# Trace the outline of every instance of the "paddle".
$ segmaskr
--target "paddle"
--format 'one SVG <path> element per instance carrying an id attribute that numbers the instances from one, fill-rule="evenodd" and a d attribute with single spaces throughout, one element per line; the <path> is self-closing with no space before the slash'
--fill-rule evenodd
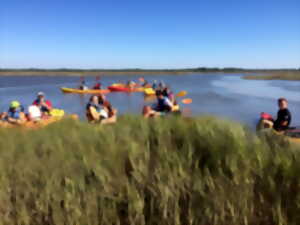
<path id="1" fill-rule="evenodd" d="M 175 97 L 183 97 L 187 95 L 187 92 L 185 91 L 181 91 L 175 95 L 177 96 Z"/>
<path id="2" fill-rule="evenodd" d="M 190 98 L 185 98 L 184 100 L 183 98 L 181 102 L 184 104 L 191 104 L 192 103 L 192 99 Z"/>

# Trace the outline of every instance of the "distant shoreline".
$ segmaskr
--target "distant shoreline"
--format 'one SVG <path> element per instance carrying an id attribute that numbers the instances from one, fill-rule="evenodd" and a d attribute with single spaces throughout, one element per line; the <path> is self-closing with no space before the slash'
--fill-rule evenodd
<path id="1" fill-rule="evenodd" d="M 194 69 L 179 69 L 173 70 L 169 69 L 163 70 L 151 70 L 135 69 L 113 70 L 107 70 L 95 69 L 91 70 L 71 69 L 0 69 L 0 76 L 98 76 L 139 75 L 143 76 L 152 75 L 180 75 L 196 73 L 203 74 L 211 73 L 230 74 L 242 73 L 245 74 L 244 79 L 255 80 L 300 80 L 300 70 L 292 69 L 282 69 L 284 70 L 276 69 L 272 70 L 262 69 L 258 70 L 254 69 L 225 68 L 223 69 L 211 68 L 198 68 Z"/>

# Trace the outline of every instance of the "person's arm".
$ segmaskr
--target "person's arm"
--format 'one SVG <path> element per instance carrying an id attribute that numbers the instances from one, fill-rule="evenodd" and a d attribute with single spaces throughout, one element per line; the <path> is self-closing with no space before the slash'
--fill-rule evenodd
<path id="1" fill-rule="evenodd" d="M 89 109 L 90 114 L 93 120 L 99 120 L 100 119 L 100 115 L 99 114 L 94 107 L 90 106 Z"/>
<path id="2" fill-rule="evenodd" d="M 50 101 L 43 101 L 42 104 L 43 108 L 44 106 L 49 112 L 52 108 L 52 105 Z"/>
<path id="3" fill-rule="evenodd" d="M 165 104 L 170 107 L 173 108 L 173 103 L 169 100 L 171 99 L 165 98 Z"/>
<path id="4" fill-rule="evenodd" d="M 288 111 L 287 110 L 285 117 L 284 115 L 284 120 L 282 121 L 280 125 L 283 126 L 289 126 L 291 119 L 291 113 Z"/>

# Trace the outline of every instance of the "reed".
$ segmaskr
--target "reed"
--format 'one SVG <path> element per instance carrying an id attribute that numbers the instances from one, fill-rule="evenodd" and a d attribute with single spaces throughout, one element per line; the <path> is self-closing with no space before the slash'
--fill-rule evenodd
<path id="1" fill-rule="evenodd" d="M 247 128 L 239 124 L 210 117 L 203 117 L 188 119 L 173 117 L 163 119 L 145 120 L 135 116 L 123 116 L 116 125 L 95 126 L 76 121 L 67 120 L 51 125 L 45 129 L 29 131 L 14 129 L 0 129 L 0 224 L 14 225 L 96 225 L 100 224 L 143 225 L 215 225 L 300 224 L 300 150 L 281 139 L 275 138 L 270 134 L 259 137 Z"/>

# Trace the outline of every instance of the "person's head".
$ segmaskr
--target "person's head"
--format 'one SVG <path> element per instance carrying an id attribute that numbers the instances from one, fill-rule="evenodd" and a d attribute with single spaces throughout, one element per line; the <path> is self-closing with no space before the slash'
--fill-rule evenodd
<path id="1" fill-rule="evenodd" d="M 288 103 L 287 99 L 283 98 L 279 98 L 278 101 L 278 105 L 280 109 L 286 109 L 288 107 Z"/>
<path id="2" fill-rule="evenodd" d="M 98 98 L 99 104 L 103 104 L 104 103 L 106 99 L 105 95 L 101 94 L 97 96 L 99 97 Z"/>
<path id="3" fill-rule="evenodd" d="M 19 101 L 12 101 L 10 104 L 10 109 L 14 111 L 15 111 L 19 108 L 20 108 L 21 105 Z"/>
<path id="4" fill-rule="evenodd" d="M 159 100 L 160 99 L 164 98 L 163 92 L 162 91 L 158 91 L 156 92 L 156 96 Z"/>
<path id="5" fill-rule="evenodd" d="M 90 97 L 90 103 L 97 104 L 99 104 L 99 99 L 97 95 L 94 95 Z"/>
<path id="6" fill-rule="evenodd" d="M 44 99 L 45 98 L 45 94 L 42 92 L 38 92 L 37 94 L 37 98 L 40 100 Z"/>

